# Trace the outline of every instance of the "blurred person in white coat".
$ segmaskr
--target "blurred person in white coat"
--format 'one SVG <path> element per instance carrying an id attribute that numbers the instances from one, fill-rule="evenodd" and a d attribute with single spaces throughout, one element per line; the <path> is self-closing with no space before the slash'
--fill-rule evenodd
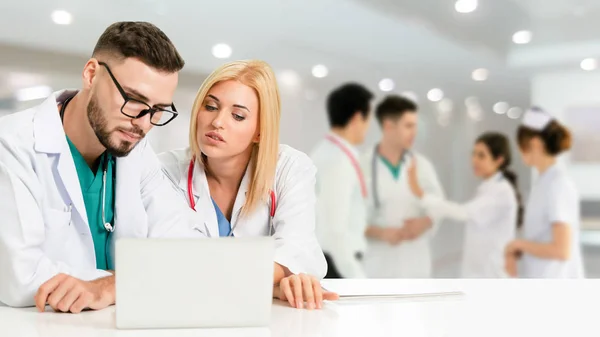
<path id="1" fill-rule="evenodd" d="M 512 159 L 509 140 L 504 134 L 489 132 L 479 136 L 475 142 L 472 155 L 472 164 L 474 175 L 484 180 L 479 186 L 474 197 L 466 203 L 456 203 L 435 195 L 425 193 L 419 183 L 416 166 L 412 165 L 408 172 L 409 184 L 413 193 L 421 200 L 421 204 L 431 213 L 441 218 L 446 218 L 460 221 L 465 223 L 464 245 L 462 260 L 462 278 L 504 278 L 508 276 L 505 271 L 504 262 L 504 252 L 506 245 L 515 238 L 516 229 L 521 225 L 523 209 L 517 185 L 517 175 L 509 169 Z"/>
<path id="2" fill-rule="evenodd" d="M 410 191 L 406 173 L 409 166 L 415 160 L 418 164 L 418 177 L 421 185 L 430 194 L 443 197 L 444 193 L 433 166 L 428 159 L 412 149 L 416 137 L 418 124 L 417 105 L 404 97 L 392 95 L 385 98 L 376 108 L 376 116 L 382 131 L 381 141 L 363 156 L 362 163 L 369 189 L 368 227 L 366 231 L 368 247 L 363 261 L 368 278 L 431 278 L 432 263 L 430 243 L 438 220 L 427 211 Z"/>
<path id="3" fill-rule="evenodd" d="M 324 251 L 328 266 L 326 278 L 365 278 L 362 264 L 362 257 L 366 248 L 364 232 L 367 226 L 367 211 L 366 206 L 367 190 L 365 178 L 360 166 L 357 146 L 364 141 L 369 125 L 372 93 L 360 84 L 350 83 L 341 86 L 330 93 L 327 99 L 327 112 L 331 131 L 313 150 L 311 157 L 317 168 L 317 236 Z"/>
<path id="4" fill-rule="evenodd" d="M 544 110 L 534 107 L 525 113 L 517 133 L 517 139 L 522 159 L 526 165 L 534 168 L 539 176 L 533 181 L 525 210 L 523 236 L 510 243 L 506 249 L 506 268 L 509 275 L 525 278 L 584 278 L 584 272 L 580 240 L 580 198 L 574 183 L 565 170 L 560 164 L 557 157 L 571 148 L 572 138 L 569 130 Z M 516 264 L 518 259 L 522 260 L 520 264 Z"/>
<path id="5" fill-rule="evenodd" d="M 266 62 L 254 60 L 228 62 L 211 73 L 201 86 L 193 104 L 190 126 L 190 143 L 187 148 L 166 152 L 159 155 L 166 173 L 179 193 L 181 201 L 201 213 L 209 237 L 234 237 L 273 236 L 275 247 L 273 284 L 275 297 L 289 302 L 294 307 L 303 309 L 305 301 L 308 309 L 321 308 L 323 299 L 336 299 L 333 294 L 321 291 L 319 281 L 326 274 L 326 263 L 315 234 L 315 168 L 308 156 L 288 146 L 279 144 L 279 129 L 281 112 L 279 91 L 273 70 Z"/>
<path id="6" fill-rule="evenodd" d="M 65 90 L 53 94 L 38 106 L 3 117 L 0 121 L 0 215 L 3 219 L 0 234 L 0 302 L 17 307 L 36 305 L 41 312 L 49 305 L 56 311 L 79 312 L 85 309 L 101 309 L 115 303 L 114 241 L 124 237 L 204 237 L 203 228 L 199 228 L 193 213 L 177 198 L 177 194 L 163 173 L 157 157 L 144 136 L 155 126 L 164 126 L 178 115 L 172 101 L 178 81 L 178 73 L 185 63 L 165 34 L 152 24 L 141 22 L 118 22 L 107 28 L 98 41 L 92 55 L 83 68 L 81 90 Z"/>

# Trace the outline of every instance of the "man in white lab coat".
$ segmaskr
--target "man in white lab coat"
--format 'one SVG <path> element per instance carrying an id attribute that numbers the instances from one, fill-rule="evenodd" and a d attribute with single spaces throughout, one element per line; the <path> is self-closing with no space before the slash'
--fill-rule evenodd
<path id="1" fill-rule="evenodd" d="M 317 168 L 317 213 L 316 232 L 328 264 L 327 278 L 364 278 L 365 274 L 361 262 L 366 246 L 364 234 L 366 227 L 366 202 L 367 194 L 365 178 L 360 166 L 358 153 L 355 147 L 363 142 L 368 128 L 370 116 L 370 102 L 373 97 L 372 93 L 359 84 L 350 83 L 343 85 L 331 92 L 327 100 L 327 110 L 331 131 L 315 148 L 311 157 Z"/>
<path id="2" fill-rule="evenodd" d="M 368 246 L 364 260 L 367 276 L 371 278 L 427 278 L 431 276 L 431 265 L 430 240 L 436 226 L 436 220 L 429 216 L 421 206 L 418 199 L 414 197 L 408 186 L 405 173 L 411 161 L 417 160 L 418 174 L 422 187 L 432 194 L 443 196 L 443 192 L 432 164 L 423 156 L 412 149 L 417 131 L 417 104 L 401 96 L 388 96 L 376 107 L 376 116 L 382 130 L 382 140 L 362 157 L 362 164 L 369 187 L 369 225 L 366 231 Z"/>
<path id="3" fill-rule="evenodd" d="M 152 127 L 165 125 L 178 115 L 172 101 L 178 78 L 178 73 L 185 63 L 169 39 L 154 25 L 142 22 L 119 22 L 108 27 L 98 41 L 91 57 L 83 69 L 81 90 L 66 90 L 55 93 L 38 106 L 3 117 L 0 121 L 0 212 L 2 227 L 0 234 L 0 302 L 17 307 L 36 305 L 42 311 L 48 303 L 56 311 L 79 312 L 85 308 L 100 309 L 115 303 L 113 253 L 115 240 L 122 237 L 137 237 L 202 236 L 202 227 L 195 223 L 191 211 L 180 199 L 162 172 L 160 163 L 144 137 Z"/>

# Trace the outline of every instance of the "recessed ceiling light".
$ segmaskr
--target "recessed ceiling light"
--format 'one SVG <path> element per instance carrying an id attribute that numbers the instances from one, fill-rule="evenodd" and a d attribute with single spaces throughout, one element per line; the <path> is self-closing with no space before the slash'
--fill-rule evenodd
<path id="1" fill-rule="evenodd" d="M 450 116 L 452 113 L 454 105 L 454 103 L 451 99 L 447 98 L 442 98 L 437 105 L 439 115 L 446 116 Z"/>
<path id="2" fill-rule="evenodd" d="M 512 39 L 515 44 L 525 44 L 529 43 L 532 39 L 532 32 L 527 30 L 522 30 L 513 34 Z"/>
<path id="3" fill-rule="evenodd" d="M 297 86 L 300 82 L 300 76 L 295 71 L 291 70 L 284 70 L 279 73 L 279 74 L 278 78 L 280 83 L 285 86 L 289 87 L 293 87 Z"/>
<path id="4" fill-rule="evenodd" d="M 442 90 L 438 88 L 435 88 L 428 91 L 430 92 L 427 93 L 427 97 L 430 101 L 435 102 L 441 101 L 444 96 L 444 94 Z"/>
<path id="5" fill-rule="evenodd" d="M 71 24 L 72 20 L 72 15 L 68 12 L 64 10 L 56 10 L 52 12 L 51 17 L 54 23 L 60 25 L 67 25 Z"/>
<path id="6" fill-rule="evenodd" d="M 583 60 L 582 60 L 580 64 L 580 66 L 583 70 L 590 71 L 594 70 L 598 68 L 598 62 L 596 59 L 592 58 L 587 58 Z"/>
<path id="7" fill-rule="evenodd" d="M 483 68 L 477 68 L 479 69 L 475 69 L 472 73 L 472 79 L 475 81 L 485 81 L 487 80 L 489 75 L 489 71 L 487 69 Z"/>
<path id="8" fill-rule="evenodd" d="M 319 65 L 315 65 L 312 69 L 312 75 L 317 78 L 323 78 L 327 76 L 328 74 L 328 68 L 325 66 L 321 64 L 317 64 Z"/>
<path id="9" fill-rule="evenodd" d="M 382 79 L 379 83 L 379 88 L 381 91 L 388 92 L 393 90 L 395 85 L 393 80 L 388 78 L 384 78 L 386 79 Z"/>
<path id="10" fill-rule="evenodd" d="M 27 101 L 45 98 L 52 94 L 52 90 L 49 86 L 45 86 L 37 86 L 20 89 L 15 91 L 15 98 L 19 101 L 23 101 L 21 102 Z"/>
<path id="11" fill-rule="evenodd" d="M 230 57 L 232 53 L 232 48 L 228 45 L 224 43 L 220 43 L 215 45 L 212 47 L 212 53 L 214 57 L 221 59 L 225 59 Z"/>
<path id="12" fill-rule="evenodd" d="M 523 112 L 523 111 L 521 108 L 517 107 L 513 107 L 509 109 L 507 113 L 507 116 L 512 119 L 516 119 L 520 118 Z"/>
<path id="13" fill-rule="evenodd" d="M 493 107 L 493 111 L 498 114 L 503 114 L 507 113 L 507 112 L 510 107 L 508 103 L 506 102 L 496 102 Z"/>
<path id="14" fill-rule="evenodd" d="M 455 10 L 460 13 L 470 13 L 476 10 L 478 6 L 478 1 L 476 0 L 459 0 L 455 2 Z"/>

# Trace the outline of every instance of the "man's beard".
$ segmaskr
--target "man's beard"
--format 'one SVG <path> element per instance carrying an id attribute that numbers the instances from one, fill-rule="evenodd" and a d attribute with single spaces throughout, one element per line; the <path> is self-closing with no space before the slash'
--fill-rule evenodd
<path id="1" fill-rule="evenodd" d="M 122 141 L 118 144 L 113 144 L 110 139 L 110 135 L 118 129 L 111 131 L 107 129 L 107 120 L 97 101 L 96 97 L 93 94 L 87 107 L 87 113 L 89 122 L 95 134 L 100 142 L 107 150 L 107 152 L 116 157 L 125 157 L 134 149 L 138 142 L 134 143 L 127 141 Z M 132 126 L 132 129 L 121 129 L 121 130 L 138 135 L 142 138 L 145 136 L 144 132 L 137 126 Z"/>

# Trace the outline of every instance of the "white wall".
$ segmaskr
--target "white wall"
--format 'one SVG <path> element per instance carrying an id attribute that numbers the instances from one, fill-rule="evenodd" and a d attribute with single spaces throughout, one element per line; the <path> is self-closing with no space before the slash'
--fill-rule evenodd
<path id="1" fill-rule="evenodd" d="M 536 75 L 532 80 L 532 101 L 534 105 L 538 105 L 550 112 L 559 120 L 569 126 L 569 119 L 566 114 L 567 108 L 589 106 L 600 107 L 600 72 L 568 71 L 542 74 Z M 587 201 L 600 201 L 600 162 L 593 164 L 575 164 L 571 162 L 567 154 L 561 159 L 565 164 L 576 184 L 582 198 Z M 597 125 L 598 131 L 600 133 L 600 125 Z"/>

